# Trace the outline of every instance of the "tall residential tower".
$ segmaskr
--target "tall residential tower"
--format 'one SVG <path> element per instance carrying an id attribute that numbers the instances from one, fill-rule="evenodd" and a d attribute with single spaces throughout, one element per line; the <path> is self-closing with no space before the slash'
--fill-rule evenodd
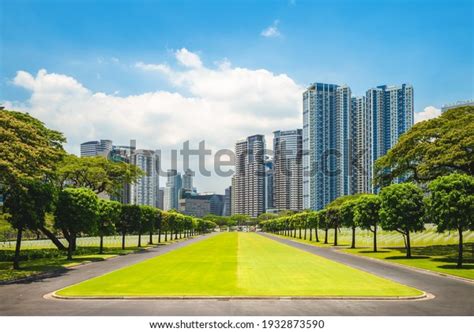
<path id="1" fill-rule="evenodd" d="M 235 174 L 232 179 L 232 214 L 244 214 L 249 216 L 256 217 L 265 211 L 265 162 L 264 157 L 265 143 L 263 135 L 253 135 L 237 142 L 235 146 Z"/>
<path id="2" fill-rule="evenodd" d="M 274 131 L 273 148 L 274 157 L 273 168 L 273 186 L 274 208 L 281 211 L 286 210 L 301 211 L 303 208 L 303 191 L 302 168 L 302 129 L 294 129 L 296 130 L 278 131 Z"/>

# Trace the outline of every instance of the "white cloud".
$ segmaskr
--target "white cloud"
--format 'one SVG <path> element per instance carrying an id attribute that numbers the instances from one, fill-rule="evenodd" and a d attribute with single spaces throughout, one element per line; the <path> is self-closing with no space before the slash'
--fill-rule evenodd
<path id="1" fill-rule="evenodd" d="M 137 62 L 134 66 L 145 71 L 154 71 L 159 72 L 164 74 L 168 74 L 171 73 L 171 69 L 168 65 L 164 64 L 146 64 L 142 62 Z"/>
<path id="2" fill-rule="evenodd" d="M 68 139 L 67 150 L 78 153 L 80 143 L 89 140 L 104 138 L 112 139 L 116 144 L 127 144 L 130 139 L 136 139 L 139 148 L 163 149 L 164 164 L 168 162 L 170 149 L 180 149 L 184 141 L 189 140 L 191 148 L 197 148 L 199 141 L 206 140 L 206 147 L 214 151 L 218 149 L 233 149 L 236 139 L 258 133 L 269 135 L 275 130 L 301 127 L 301 94 L 303 89 L 285 74 L 276 74 L 264 69 L 252 69 L 233 67 L 228 60 L 221 61 L 214 69 L 203 65 L 198 55 L 182 48 L 175 54 L 177 62 L 185 67 L 174 69 L 164 64 L 135 63 L 135 67 L 151 74 L 163 75 L 173 85 L 180 88 L 183 94 L 172 91 L 151 91 L 136 95 L 121 96 L 92 91 L 70 76 L 48 72 L 42 68 L 36 75 L 23 71 L 18 71 L 12 83 L 31 92 L 31 97 L 25 102 L 5 102 L 6 107 L 28 112 L 43 121 L 50 127 L 62 131 Z M 220 191 L 230 184 L 230 178 L 196 178 L 198 189 Z M 271 140 L 266 143 L 271 148 Z M 212 170 L 212 164 L 207 167 Z"/>
<path id="3" fill-rule="evenodd" d="M 202 67 L 202 63 L 199 56 L 196 54 L 191 52 L 184 48 L 181 49 L 176 51 L 175 56 L 179 63 L 186 67 L 193 68 L 200 68 Z"/>
<path id="4" fill-rule="evenodd" d="M 261 36 L 269 38 L 282 36 L 278 28 L 279 20 L 275 20 L 273 23 L 273 24 L 266 28 L 261 32 Z"/>
<path id="5" fill-rule="evenodd" d="M 414 113 L 414 121 L 415 123 L 434 118 L 438 117 L 441 113 L 441 109 L 439 109 L 433 106 L 426 106 L 423 111 Z"/>

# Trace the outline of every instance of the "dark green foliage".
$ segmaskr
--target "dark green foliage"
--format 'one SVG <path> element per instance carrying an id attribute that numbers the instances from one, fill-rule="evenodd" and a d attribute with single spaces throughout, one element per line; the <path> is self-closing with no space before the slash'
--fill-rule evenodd
<path id="1" fill-rule="evenodd" d="M 94 234 L 97 232 L 99 212 L 98 199 L 96 195 L 92 190 L 84 188 L 66 188 L 59 193 L 57 208 L 55 214 L 55 227 L 62 229 L 67 233 L 67 237 L 69 240 L 68 259 L 72 259 L 72 255 L 75 248 L 76 236 L 81 233 L 90 234 Z"/>
<path id="2" fill-rule="evenodd" d="M 375 167 L 376 174 L 375 181 L 382 186 L 388 185 L 396 178 L 402 176 L 409 180 L 413 180 L 417 182 L 425 182 L 430 181 L 440 176 L 455 172 L 474 175 L 474 106 L 467 106 L 449 110 L 436 118 L 415 124 L 408 132 L 401 136 L 396 145 L 385 155 L 377 160 Z"/>
<path id="3" fill-rule="evenodd" d="M 120 218 L 122 205 L 119 202 L 101 199 L 99 199 L 98 209 L 99 213 L 98 224 L 98 234 L 100 238 L 99 253 L 103 253 L 103 237 L 109 235 L 113 235 L 116 231 L 115 226 L 118 222 Z"/>
<path id="4" fill-rule="evenodd" d="M 461 174 L 453 174 L 440 177 L 429 184 L 429 189 L 431 194 L 428 200 L 429 217 L 437 226 L 438 231 L 442 232 L 446 230 L 455 230 L 458 232 L 459 240 L 458 268 L 462 266 L 463 258 L 463 231 L 470 230 L 474 230 L 474 177 Z"/>
<path id="5" fill-rule="evenodd" d="M 116 225 L 116 229 L 122 234 L 122 249 L 125 249 L 125 236 L 129 233 L 137 233 L 141 234 L 141 211 L 140 206 L 136 205 L 123 205 L 121 211 L 121 216 L 119 221 Z"/>
<path id="6" fill-rule="evenodd" d="M 411 252 L 410 233 L 424 230 L 424 222 L 423 218 L 425 213 L 425 205 L 423 199 L 423 191 L 412 183 L 402 183 L 400 184 L 393 184 L 387 187 L 383 188 L 380 194 L 381 202 L 380 217 L 381 225 L 384 230 L 396 231 L 402 234 L 405 239 L 407 252 L 407 257 L 411 259 Z"/>
<path id="7" fill-rule="evenodd" d="M 54 196 L 54 188 L 49 184 L 39 181 L 30 181 L 24 180 L 21 185 L 12 185 L 6 193 L 6 198 L 4 204 L 4 208 L 8 215 L 7 219 L 10 223 L 17 231 L 16 253 L 14 263 L 14 268 L 19 269 L 20 254 L 22 235 L 25 230 L 36 231 L 45 225 L 45 213 L 51 209 Z"/>
<path id="8" fill-rule="evenodd" d="M 354 218 L 357 225 L 363 229 L 370 230 L 373 234 L 373 251 L 376 252 L 377 250 L 377 229 L 380 219 L 379 214 L 381 203 L 380 199 L 377 195 L 367 194 L 361 196 L 357 199 L 357 203 L 355 209 Z"/>

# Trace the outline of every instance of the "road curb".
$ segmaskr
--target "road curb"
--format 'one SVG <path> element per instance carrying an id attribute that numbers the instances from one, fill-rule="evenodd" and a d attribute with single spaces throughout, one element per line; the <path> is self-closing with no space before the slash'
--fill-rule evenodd
<path id="1" fill-rule="evenodd" d="M 434 299 L 434 295 L 429 293 L 423 292 L 423 294 L 415 296 L 398 296 L 388 297 L 378 296 L 374 297 L 362 296 L 358 297 L 344 296 L 99 296 L 101 297 L 93 296 L 89 297 L 85 296 L 75 297 L 58 295 L 56 292 L 45 294 L 43 297 L 50 300 L 54 299 L 71 301 L 80 300 L 92 300 L 96 301 L 107 300 L 208 300 L 229 301 L 238 300 L 236 301 L 255 300 L 276 300 L 280 301 L 291 300 L 322 300 L 367 301 L 403 301 L 426 300 Z"/>

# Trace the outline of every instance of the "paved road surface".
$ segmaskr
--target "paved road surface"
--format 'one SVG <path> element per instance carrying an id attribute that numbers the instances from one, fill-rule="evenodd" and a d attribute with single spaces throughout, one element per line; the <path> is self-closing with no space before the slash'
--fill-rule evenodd
<path id="1" fill-rule="evenodd" d="M 70 300 L 44 299 L 44 295 L 64 287 L 113 270 L 151 258 L 211 236 L 209 235 L 182 242 L 147 250 L 143 252 L 115 258 L 107 261 L 88 264 L 68 271 L 63 275 L 27 283 L 0 286 L 0 315 L 321 315 L 474 315 L 474 284 L 438 276 L 430 275 L 357 257 L 344 255 L 327 248 L 320 248 L 266 235 L 274 240 L 371 272 L 434 294 L 435 298 L 430 300 L 400 301 L 308 300 Z"/>

